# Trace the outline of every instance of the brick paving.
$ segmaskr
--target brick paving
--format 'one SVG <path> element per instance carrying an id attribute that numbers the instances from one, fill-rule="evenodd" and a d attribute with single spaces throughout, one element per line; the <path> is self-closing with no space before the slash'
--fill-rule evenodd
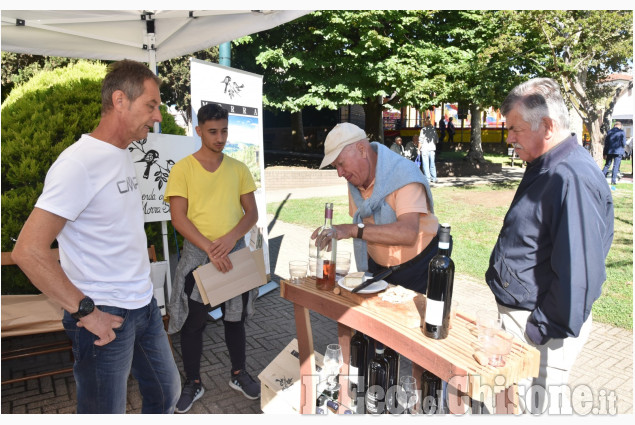
<path id="1" fill-rule="evenodd" d="M 572 387 L 589 386 L 594 397 L 593 407 L 602 407 L 601 403 L 616 397 L 616 412 L 620 414 L 633 414 L 633 335 L 631 331 L 595 323 L 589 340 L 574 366 L 570 381 Z M 207 392 L 195 403 L 188 414 L 214 413 L 229 414 L 262 414 L 259 400 L 249 400 L 228 386 L 230 363 L 223 336 L 224 332 L 222 322 L 210 319 L 204 335 L 204 354 L 201 367 L 203 384 Z M 256 313 L 247 323 L 247 370 L 255 378 L 295 336 L 295 328 L 292 304 L 279 296 L 279 290 L 274 290 L 260 297 L 256 304 Z M 71 373 L 2 386 L 1 401 L 1 413 L 75 413 L 75 383 Z M 306 258 L 308 254 L 308 241 L 311 230 L 281 222 L 269 214 L 269 245 L 272 281 L 288 278 L 288 260 Z M 460 302 L 461 310 L 473 314 L 477 309 L 494 303 L 493 297 L 485 284 L 458 274 L 455 279 L 455 298 Z M 267 202 L 280 201 L 288 197 L 310 197 L 326 193 L 333 197 L 345 192 L 345 185 L 331 182 L 332 186 L 313 189 L 274 189 L 267 193 Z M 326 345 L 337 340 L 336 322 L 311 312 L 315 350 L 324 352 Z M 54 360 L 2 363 L 2 379 L 18 374 L 26 369 L 33 370 L 57 362 L 68 362 L 68 355 L 60 354 Z M 135 380 L 129 378 L 127 413 L 141 413 L 141 399 Z M 182 368 L 179 337 L 175 334 L 172 338 L 174 355 L 180 372 Z M 404 375 L 410 370 L 410 361 L 402 358 L 401 369 Z M 352 245 L 344 241 L 339 249 L 351 249 Z M 580 406 L 580 400 L 574 395 L 574 405 Z M 440 185 L 454 183 L 449 178 Z M 493 176 L 492 178 L 504 179 L 509 177 Z M 519 173 L 512 171 L 514 178 Z M 351 268 L 355 267 L 353 258 Z"/>

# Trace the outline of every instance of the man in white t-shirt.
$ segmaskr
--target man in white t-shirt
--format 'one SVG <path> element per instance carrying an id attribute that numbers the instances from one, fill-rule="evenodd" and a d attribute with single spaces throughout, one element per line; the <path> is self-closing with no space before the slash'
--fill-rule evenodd
<path id="1" fill-rule="evenodd" d="M 92 133 L 84 135 L 62 153 L 48 171 L 43 190 L 16 243 L 12 257 L 36 287 L 64 308 L 63 324 L 73 344 L 74 375 L 77 386 L 77 413 L 126 413 L 127 378 L 131 372 L 138 382 L 143 401 L 142 413 L 173 413 L 180 389 L 180 379 L 153 292 L 148 256 L 141 197 L 128 145 L 133 141 L 145 138 L 155 122 L 161 122 L 159 85 L 160 81 L 144 64 L 128 60 L 112 63 L 102 85 L 102 109 L 100 122 Z M 50 248 L 56 238 L 59 244 L 60 263 L 53 257 Z"/>

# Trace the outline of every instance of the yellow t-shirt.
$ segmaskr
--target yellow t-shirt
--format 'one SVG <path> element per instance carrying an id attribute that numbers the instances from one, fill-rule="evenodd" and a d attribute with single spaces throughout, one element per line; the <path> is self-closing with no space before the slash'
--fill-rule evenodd
<path id="1" fill-rule="evenodd" d="M 438 231 L 438 219 L 429 209 L 425 188 L 420 183 L 410 183 L 386 196 L 385 200 L 395 212 L 397 217 L 406 213 L 419 212 L 419 232 L 416 242 L 410 246 L 396 246 L 367 242 L 368 255 L 380 266 L 393 266 L 401 264 L 413 258 L 420 252 L 427 247 Z M 363 199 L 367 199 L 372 195 L 375 181 L 365 190 L 359 188 Z M 349 213 L 352 218 L 357 210 L 355 203 L 349 190 Z M 363 219 L 364 223 L 374 224 L 374 219 L 372 215 Z"/>
<path id="2" fill-rule="evenodd" d="M 206 170 L 193 155 L 189 155 L 176 163 L 171 169 L 165 191 L 164 200 L 169 203 L 169 196 L 178 196 L 188 199 L 187 217 L 205 237 L 212 241 L 226 234 L 237 225 L 244 214 L 240 200 L 240 196 L 256 190 L 256 186 L 248 168 L 244 163 L 225 155 L 218 169 L 212 173 Z"/>

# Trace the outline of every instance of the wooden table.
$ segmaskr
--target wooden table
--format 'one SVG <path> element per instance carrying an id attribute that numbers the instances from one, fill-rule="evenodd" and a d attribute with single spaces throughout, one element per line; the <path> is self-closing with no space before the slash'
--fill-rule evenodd
<path id="1" fill-rule="evenodd" d="M 340 294 L 316 289 L 315 278 L 306 277 L 298 285 L 284 280 L 281 283 L 281 296 L 294 303 L 294 310 L 299 351 L 302 382 L 300 412 L 306 414 L 315 414 L 316 383 L 313 342 L 309 311 L 314 311 L 338 322 L 338 340 L 342 348 L 344 363 L 340 375 L 344 380 L 340 394 L 340 402 L 347 407 L 350 401 L 347 390 L 348 361 L 352 331 L 357 330 L 390 347 L 413 362 L 413 374 L 419 383 L 423 367 L 450 384 L 450 410 L 453 414 L 466 412 L 470 402 L 465 395 L 475 399 L 491 396 L 490 388 L 495 390 L 495 407 L 497 413 L 516 413 L 518 408 L 516 384 L 522 379 L 538 376 L 539 362 L 539 352 L 534 348 L 514 338 L 511 353 L 507 355 L 505 366 L 497 368 L 479 364 L 472 355 L 478 347 L 475 319 L 459 312 L 453 322 L 448 337 L 442 340 L 434 340 L 425 336 L 415 318 L 419 321 L 425 307 L 425 297 L 419 294 L 408 304 L 391 304 L 380 300 L 377 294 L 361 295 L 342 290 Z"/>

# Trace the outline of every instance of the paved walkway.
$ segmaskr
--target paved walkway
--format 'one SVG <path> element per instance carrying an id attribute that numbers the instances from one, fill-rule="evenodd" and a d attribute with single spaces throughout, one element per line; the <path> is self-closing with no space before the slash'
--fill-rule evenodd
<path id="1" fill-rule="evenodd" d="M 593 398 L 592 408 L 600 408 L 600 414 L 613 405 L 616 413 L 633 413 L 633 335 L 630 331 L 595 323 L 590 338 L 571 373 L 571 388 L 578 388 L 573 397 L 574 405 L 580 407 L 580 391 L 588 387 Z M 261 413 L 259 400 L 248 400 L 228 386 L 230 363 L 224 340 L 222 322 L 210 320 L 204 334 L 204 351 L 201 368 L 202 378 L 206 391 L 202 398 L 194 404 L 189 413 L 223 413 L 227 414 L 248 413 Z M 277 289 L 258 298 L 255 316 L 247 322 L 247 369 L 255 378 L 295 336 L 292 304 L 280 297 Z M 71 373 L 2 386 L 2 413 L 75 413 L 75 384 Z M 309 236 L 312 230 L 282 222 L 269 215 L 269 248 L 272 280 L 288 279 L 288 260 L 307 258 Z M 459 300 L 462 311 L 473 314 L 477 309 L 493 305 L 494 299 L 486 285 L 464 275 L 456 275 L 454 297 Z M 328 193 L 330 197 L 347 193 L 343 184 L 330 188 L 296 189 L 267 192 L 267 202 L 274 202 L 286 199 L 314 197 Z M 311 312 L 315 349 L 323 353 L 326 345 L 335 341 L 337 337 L 336 322 Z M 476 184 L 486 181 L 504 181 L 510 178 L 520 178 L 524 170 L 504 168 L 504 174 L 480 178 L 460 178 L 460 184 Z M 135 380 L 130 377 L 128 393 L 128 413 L 141 413 L 141 400 Z M 179 336 L 175 335 L 172 340 L 177 365 L 182 372 Z M 35 369 L 43 365 L 33 362 L 23 362 L 19 365 L 13 364 L 14 369 Z M 6 362 L 2 366 L 2 379 L 16 372 Z M 408 359 L 402 359 L 402 374 L 408 373 L 411 365 Z M 441 178 L 438 185 L 453 184 L 452 178 Z M 351 241 L 343 241 L 339 249 L 352 249 Z M 60 354 L 60 363 L 69 360 Z"/>

